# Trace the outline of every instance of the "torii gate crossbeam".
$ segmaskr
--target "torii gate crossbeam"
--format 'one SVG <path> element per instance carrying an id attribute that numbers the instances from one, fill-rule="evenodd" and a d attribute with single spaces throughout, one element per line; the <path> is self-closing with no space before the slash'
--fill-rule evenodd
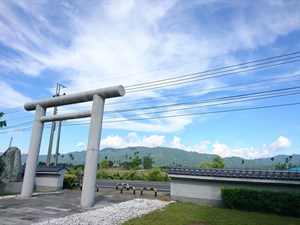
<path id="1" fill-rule="evenodd" d="M 96 182 L 96 178 L 98 158 L 101 136 L 102 125 L 104 105 L 106 98 L 120 97 L 125 95 L 125 90 L 123 86 L 116 86 L 114 87 L 104 88 L 91 91 L 68 95 L 27 103 L 23 107 L 28 111 L 35 110 L 35 115 L 27 160 L 22 189 L 21 194 L 21 198 L 31 198 L 33 191 L 37 165 L 42 137 L 44 122 L 68 119 L 74 119 L 78 118 L 91 117 L 89 134 L 84 173 L 83 186 L 81 200 L 81 206 L 85 208 L 94 207 L 94 191 Z M 45 116 L 47 108 L 57 106 L 86 102 L 88 101 L 93 101 L 92 110 L 89 112 L 82 112 L 51 116 Z"/>

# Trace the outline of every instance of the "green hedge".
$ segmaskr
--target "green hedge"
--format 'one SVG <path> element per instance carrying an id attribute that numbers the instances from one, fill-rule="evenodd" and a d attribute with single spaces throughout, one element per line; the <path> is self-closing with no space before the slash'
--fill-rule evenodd
<path id="1" fill-rule="evenodd" d="M 279 214 L 300 217 L 300 192 L 275 191 L 263 190 L 258 190 L 238 188 L 231 188 L 225 187 L 221 189 L 221 195 L 224 206 L 231 208 L 246 210 L 255 211 L 276 213 Z"/>
<path id="2" fill-rule="evenodd" d="M 68 189 L 72 189 L 76 184 L 77 180 L 77 176 L 73 174 L 65 174 L 64 176 L 64 180 L 63 187 Z"/>

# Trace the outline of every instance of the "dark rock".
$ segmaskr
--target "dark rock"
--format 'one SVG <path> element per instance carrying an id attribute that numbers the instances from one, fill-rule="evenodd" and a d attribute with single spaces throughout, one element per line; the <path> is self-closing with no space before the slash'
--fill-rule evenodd
<path id="1" fill-rule="evenodd" d="M 21 177 L 22 164 L 21 163 L 21 151 L 16 147 L 11 147 L 6 150 L 6 152 L 0 157 L 0 161 L 2 161 L 4 165 L 4 167 L 2 172 L 0 175 L 0 182 L 6 183 L 11 182 L 15 182 L 20 181 Z"/>

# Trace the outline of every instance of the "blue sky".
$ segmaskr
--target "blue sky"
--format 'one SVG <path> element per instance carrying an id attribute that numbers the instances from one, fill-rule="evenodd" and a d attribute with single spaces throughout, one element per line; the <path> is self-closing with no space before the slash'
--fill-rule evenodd
<path id="1" fill-rule="evenodd" d="M 165 146 L 203 153 L 214 153 L 223 157 L 236 156 L 247 158 L 267 157 L 282 154 L 300 154 L 300 98 L 299 94 L 300 74 L 299 58 L 300 44 L 300 2 L 296 0 L 284 1 L 204 1 L 21 1 L 1 0 L 0 5 L 0 36 L 1 96 L 0 107 L 8 126 L 0 130 L 1 152 L 6 150 L 12 137 L 12 145 L 20 148 L 23 154 L 28 152 L 32 123 L 34 114 L 24 110 L 23 105 L 28 102 L 53 97 L 57 83 L 65 85 L 60 92 L 68 94 L 123 84 L 127 93 L 123 98 L 110 99 L 106 101 L 101 148 L 109 147 L 146 146 L 150 147 Z M 61 153 L 86 150 L 88 138 L 89 119 L 63 121 L 60 146 Z M 59 107 L 58 114 L 90 110 L 91 103 Z M 50 132 L 50 124 L 46 123 L 44 130 L 40 154 L 47 154 Z M 57 133 L 56 129 L 53 151 L 54 152 Z M 48 109 L 47 113 L 52 114 L 54 109 Z"/>

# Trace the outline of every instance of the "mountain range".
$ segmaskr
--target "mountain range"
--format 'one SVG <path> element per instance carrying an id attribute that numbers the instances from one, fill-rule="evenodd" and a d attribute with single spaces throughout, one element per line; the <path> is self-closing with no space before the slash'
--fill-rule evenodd
<path id="1" fill-rule="evenodd" d="M 153 159 L 155 167 L 167 167 L 174 166 L 195 167 L 199 167 L 200 162 L 211 162 L 213 158 L 218 155 L 190 152 L 184 150 L 162 147 L 149 148 L 147 147 L 128 147 L 126 148 L 121 148 L 117 149 L 113 148 L 107 148 L 100 150 L 99 157 L 99 162 L 101 162 L 106 156 L 108 160 L 113 161 L 115 166 L 119 166 L 120 163 L 131 160 L 137 152 L 139 157 L 149 156 Z M 238 157 L 228 157 L 224 158 L 225 166 L 227 168 L 236 168 L 259 169 L 274 169 L 276 164 L 280 163 L 284 163 L 288 155 L 278 155 L 271 158 L 245 159 Z M 58 162 L 61 163 L 84 164 L 86 151 L 78 151 L 74 152 L 70 152 L 66 154 L 60 154 Z M 293 154 L 292 156 L 291 163 L 300 167 L 300 154 Z M 38 162 L 46 162 L 47 155 L 40 155 Z M 27 155 L 22 154 L 21 159 L 25 164 Z M 53 163 L 54 157 L 52 154 L 51 160 Z"/>

